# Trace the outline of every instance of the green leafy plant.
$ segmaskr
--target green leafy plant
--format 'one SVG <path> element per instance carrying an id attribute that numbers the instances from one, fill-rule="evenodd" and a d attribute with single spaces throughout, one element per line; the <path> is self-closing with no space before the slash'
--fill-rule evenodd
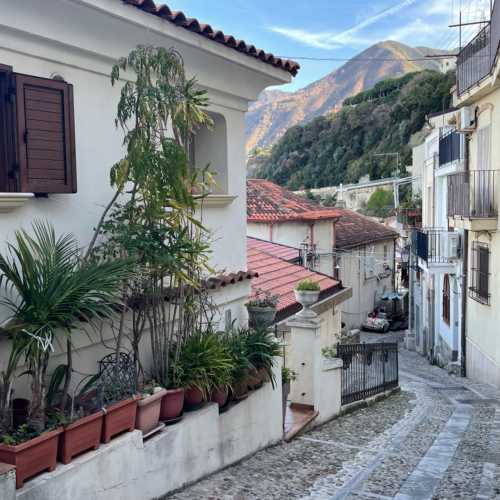
<path id="1" fill-rule="evenodd" d="M 205 399 L 208 399 L 212 389 L 225 386 L 230 386 L 231 382 L 231 377 L 234 367 L 234 362 L 229 347 L 224 341 L 222 334 L 218 334 L 211 331 L 206 332 L 197 332 L 188 338 L 184 344 L 181 352 L 179 362 L 182 367 L 182 379 L 184 387 L 194 387 L 198 389 L 202 392 Z"/>
<path id="2" fill-rule="evenodd" d="M 289 368 L 283 366 L 282 369 L 282 384 L 286 384 L 296 380 L 297 378 L 297 373 Z"/>
<path id="3" fill-rule="evenodd" d="M 316 282 L 315 282 L 310 279 L 305 279 L 301 281 L 300 281 L 295 288 L 295 290 L 300 291 L 304 291 L 319 292 L 320 290 L 320 285 Z"/>
<path id="4" fill-rule="evenodd" d="M 27 364 L 27 370 L 32 379 L 32 397 L 30 409 L 30 425 L 41 432 L 45 427 L 46 391 L 45 381 L 49 358 L 53 350 L 54 338 L 59 331 L 66 335 L 68 363 L 61 405 L 64 409 L 72 373 L 72 347 L 71 340 L 72 330 L 83 321 L 91 327 L 96 327 L 101 320 L 113 317 L 121 303 L 120 285 L 131 274 L 129 262 L 120 260 L 96 262 L 82 261 L 77 240 L 70 234 L 57 237 L 53 228 L 47 223 L 35 221 L 32 228 L 33 236 L 23 229 L 15 234 L 16 244 L 8 244 L 8 253 L 0 256 L 0 285 L 4 285 L 7 295 L 0 302 L 11 314 L 3 328 L 17 337 Z"/>
<path id="5" fill-rule="evenodd" d="M 334 344 L 330 346 L 323 347 L 321 351 L 323 357 L 330 359 L 336 358 L 337 356 L 337 346 L 338 345 Z"/>
<path id="6" fill-rule="evenodd" d="M 274 389 L 276 382 L 276 378 L 273 371 L 275 364 L 275 358 L 282 355 L 282 350 L 272 331 L 266 328 L 261 327 L 241 329 L 238 334 L 243 336 L 245 343 L 245 349 L 248 360 L 255 370 L 263 369 L 271 381 Z"/>
<path id="7" fill-rule="evenodd" d="M 224 341 L 229 350 L 232 361 L 231 381 L 233 385 L 239 384 L 245 380 L 250 372 L 255 369 L 254 365 L 250 362 L 250 354 L 248 351 L 248 344 L 244 334 L 245 330 L 241 329 L 229 329 L 224 335 Z"/>

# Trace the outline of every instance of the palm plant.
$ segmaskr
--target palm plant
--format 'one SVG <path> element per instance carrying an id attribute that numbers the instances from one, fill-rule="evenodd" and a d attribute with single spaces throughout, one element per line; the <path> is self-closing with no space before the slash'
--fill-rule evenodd
<path id="1" fill-rule="evenodd" d="M 234 366 L 230 351 L 228 347 L 224 342 L 222 336 L 216 333 L 210 331 L 208 332 L 196 332 L 186 340 L 180 355 L 180 363 L 182 371 L 182 378 L 184 386 L 197 388 L 203 395 L 207 400 L 212 390 L 212 389 L 224 386 L 229 386 L 231 382 L 231 377 Z"/>
<path id="2" fill-rule="evenodd" d="M 231 381 L 235 392 L 241 392 L 242 386 L 245 385 L 244 392 L 246 392 L 246 382 L 249 374 L 254 368 L 249 358 L 248 348 L 246 340 L 243 334 L 242 335 L 243 330 L 228 330 L 225 335 L 225 342 L 229 349 L 233 363 L 233 367 L 231 375 Z"/>
<path id="3" fill-rule="evenodd" d="M 10 317 L 4 329 L 23 339 L 23 353 L 32 382 L 32 398 L 30 414 L 30 424 L 40 432 L 45 426 L 45 379 L 50 355 L 53 350 L 54 337 L 59 330 L 67 335 L 67 374 L 63 391 L 62 409 L 64 408 L 71 380 L 72 364 L 72 352 L 71 333 L 78 323 L 85 321 L 94 328 L 97 320 L 110 319 L 121 304 L 121 283 L 131 276 L 130 261 L 110 260 L 99 262 L 81 260 L 77 239 L 70 234 L 57 237 L 54 230 L 47 222 L 35 221 L 32 226 L 33 236 L 22 230 L 15 233 L 15 244 L 9 244 L 7 255 L 0 255 L 0 285 L 4 286 L 9 295 L 0 301 L 10 312 Z"/>
<path id="4" fill-rule="evenodd" d="M 281 348 L 272 331 L 264 327 L 255 327 L 257 328 L 244 329 L 240 332 L 243 336 L 249 361 L 256 370 L 263 370 L 271 381 L 274 389 L 276 381 L 273 369 L 275 362 L 275 358 L 282 355 Z"/>

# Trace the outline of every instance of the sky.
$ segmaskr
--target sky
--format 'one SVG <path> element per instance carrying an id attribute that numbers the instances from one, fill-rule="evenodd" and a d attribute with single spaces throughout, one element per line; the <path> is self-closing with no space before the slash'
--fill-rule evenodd
<path id="1" fill-rule="evenodd" d="M 276 55 L 294 58 L 302 57 L 309 58 L 348 59 L 377 42 L 384 40 L 395 40 L 413 46 L 424 46 L 442 49 L 455 49 L 459 42 L 459 30 L 447 26 L 457 22 L 462 11 L 462 22 L 483 20 L 488 16 L 490 0 L 280 0 L 165 0 L 172 10 L 181 10 L 189 17 L 194 17 L 203 22 Z M 297 90 L 318 79 L 341 65 L 346 61 L 321 61 L 297 59 L 301 66 L 301 71 L 291 84 L 280 88 L 284 90 Z M 465 27 L 462 34 L 466 41 L 474 35 L 478 27 Z"/>

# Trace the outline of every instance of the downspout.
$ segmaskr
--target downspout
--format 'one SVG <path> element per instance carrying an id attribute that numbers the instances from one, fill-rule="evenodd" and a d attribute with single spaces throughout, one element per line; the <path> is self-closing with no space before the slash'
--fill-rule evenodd
<path id="1" fill-rule="evenodd" d="M 393 291 L 397 293 L 396 286 L 396 239 L 394 239 L 393 242 L 393 257 L 392 276 L 392 281 Z"/>
<path id="2" fill-rule="evenodd" d="M 467 296 L 468 274 L 468 262 L 469 240 L 469 234 L 468 230 L 464 230 L 463 253 L 463 268 L 462 272 L 463 276 L 462 293 L 462 312 L 461 335 L 461 366 L 462 376 L 467 377 L 466 364 L 466 337 L 467 329 L 466 331 L 467 315 Z M 467 173 L 469 169 L 469 155 L 470 151 L 469 136 L 465 134 L 464 139 L 464 169 Z"/>

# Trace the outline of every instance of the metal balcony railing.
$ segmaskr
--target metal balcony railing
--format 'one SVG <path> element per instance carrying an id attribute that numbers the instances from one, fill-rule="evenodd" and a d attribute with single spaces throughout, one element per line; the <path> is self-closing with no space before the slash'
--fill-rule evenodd
<path id="1" fill-rule="evenodd" d="M 463 158 L 463 134 L 460 134 L 454 131 L 451 131 L 441 136 L 439 142 L 439 166 L 441 166 L 454 161 L 459 160 Z"/>
<path id="2" fill-rule="evenodd" d="M 496 0 L 492 10 L 490 23 L 485 26 L 459 53 L 457 59 L 457 89 L 458 95 L 460 95 L 478 83 L 489 74 L 495 61 L 500 42 L 500 1 Z"/>
<path id="3" fill-rule="evenodd" d="M 428 228 L 414 231 L 412 239 L 412 245 L 414 254 L 428 264 L 446 264 L 459 257 L 460 250 L 459 245 L 459 238 L 458 233 L 444 229 Z"/>
<path id="4" fill-rule="evenodd" d="M 447 188 L 448 196 L 448 208 L 447 212 L 449 217 L 460 216 L 466 218 L 496 218 L 498 213 L 497 208 L 496 195 L 495 197 L 497 172 L 496 170 L 471 170 L 448 175 L 448 184 Z"/>

